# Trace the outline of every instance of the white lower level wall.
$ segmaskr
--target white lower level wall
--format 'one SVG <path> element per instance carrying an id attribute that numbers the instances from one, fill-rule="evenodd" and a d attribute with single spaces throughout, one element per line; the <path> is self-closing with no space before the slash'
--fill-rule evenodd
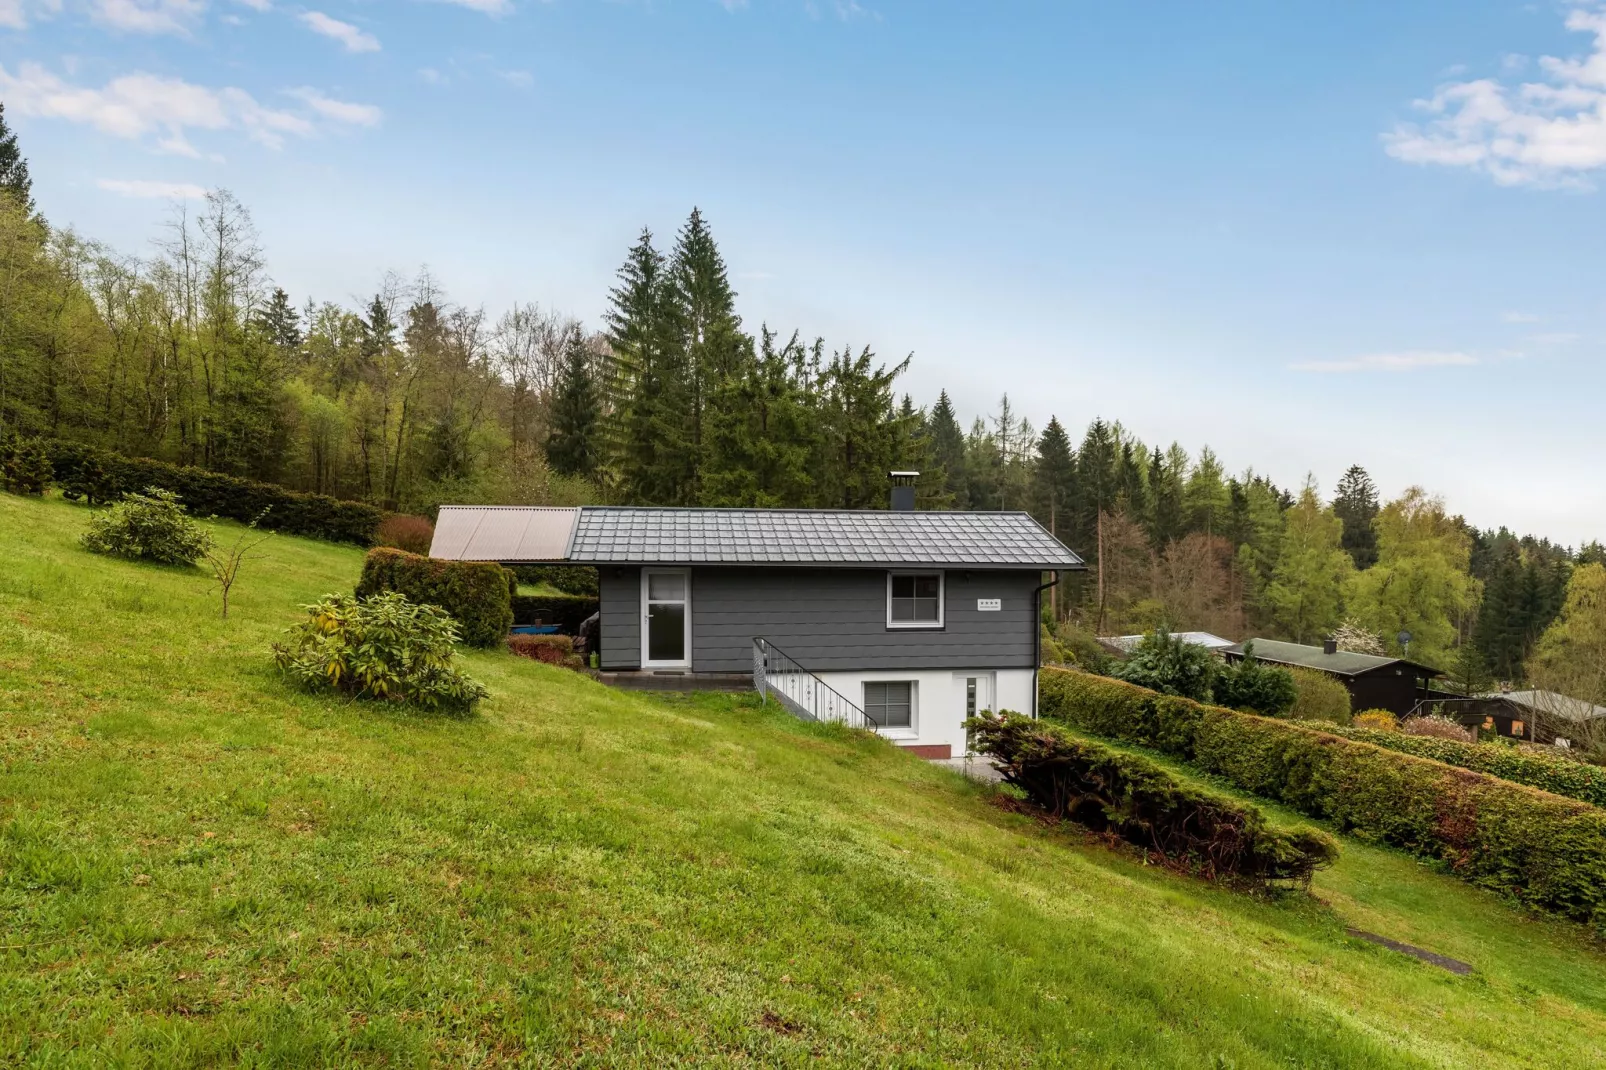
<path id="1" fill-rule="evenodd" d="M 817 673 L 825 683 L 861 708 L 865 705 L 864 683 L 868 681 L 910 681 L 913 685 L 912 728 L 884 728 L 881 734 L 900 745 L 926 748 L 948 746 L 955 757 L 966 753 L 966 736 L 963 726 L 969 702 L 969 681 L 977 681 L 976 710 L 1007 710 L 1034 715 L 1034 673 L 1031 669 L 987 670 L 900 670 Z"/>

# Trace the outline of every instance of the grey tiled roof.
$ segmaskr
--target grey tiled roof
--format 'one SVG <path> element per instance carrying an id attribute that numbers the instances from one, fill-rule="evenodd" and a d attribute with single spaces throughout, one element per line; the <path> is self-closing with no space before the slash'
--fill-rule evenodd
<path id="1" fill-rule="evenodd" d="M 1443 675 L 1437 670 L 1406 659 L 1342 651 L 1327 655 L 1322 647 L 1256 638 L 1227 648 L 1223 652 L 1228 655 L 1242 655 L 1245 646 L 1252 643 L 1255 659 L 1272 663 L 1311 668 L 1342 676 L 1356 676 L 1391 666 L 1398 666 L 1421 670 L 1432 675 Z"/>
<path id="2" fill-rule="evenodd" d="M 863 511 L 590 507 L 581 509 L 567 559 L 584 564 L 764 564 L 890 566 L 932 565 L 987 568 L 1077 569 L 1083 561 L 1024 512 Z"/>

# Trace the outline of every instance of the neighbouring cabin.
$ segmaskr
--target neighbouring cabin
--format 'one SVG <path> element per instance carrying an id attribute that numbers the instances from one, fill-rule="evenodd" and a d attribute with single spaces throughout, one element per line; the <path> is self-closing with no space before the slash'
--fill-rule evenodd
<path id="1" fill-rule="evenodd" d="M 1402 717 L 1410 715 L 1417 705 L 1432 695 L 1431 681 L 1442 674 L 1438 670 L 1404 659 L 1341 651 L 1330 640 L 1321 647 L 1256 638 L 1220 651 L 1228 661 L 1242 660 L 1246 646 L 1252 644 L 1254 658 L 1269 664 L 1312 669 L 1326 673 L 1342 682 L 1351 695 L 1351 709 L 1356 713 L 1370 709 L 1383 709 Z"/>
<path id="2" fill-rule="evenodd" d="M 431 555 L 512 563 L 561 563 L 596 567 L 600 592 L 600 671 L 607 682 L 637 687 L 759 686 L 801 715 L 865 725 L 929 758 L 966 752 L 963 721 L 977 711 L 1006 709 L 1035 714 L 1042 591 L 1054 581 L 1044 575 L 1084 567 L 1080 559 L 1025 513 L 584 507 L 573 509 L 442 507 Z"/>

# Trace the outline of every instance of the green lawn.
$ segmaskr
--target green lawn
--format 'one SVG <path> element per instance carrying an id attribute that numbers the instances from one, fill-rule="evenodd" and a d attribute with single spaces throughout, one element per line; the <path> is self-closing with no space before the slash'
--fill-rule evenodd
<path id="1" fill-rule="evenodd" d="M 572 674 L 494 652 L 469 655 L 468 665 L 495 693 L 473 720 L 455 721 L 296 695 L 271 672 L 266 647 L 308 599 L 355 583 L 359 551 L 276 538 L 245 569 L 226 623 L 202 574 L 95 558 L 75 547 L 85 508 L 0 495 L 0 1062 L 9 1065 L 662 1065 L 670 1063 L 1148 1067 L 1582 1067 L 1606 1064 L 1606 959 L 1575 926 L 1537 919 L 1396 854 L 1345 840 L 1343 862 L 1319 878 L 1313 894 L 1261 902 L 1144 866 L 1135 858 L 996 808 L 985 791 L 873 740 L 801 724 L 744 696 L 663 700 L 610 691 Z M 1345 936 L 1351 924 L 1473 962 L 1465 979 Z"/>

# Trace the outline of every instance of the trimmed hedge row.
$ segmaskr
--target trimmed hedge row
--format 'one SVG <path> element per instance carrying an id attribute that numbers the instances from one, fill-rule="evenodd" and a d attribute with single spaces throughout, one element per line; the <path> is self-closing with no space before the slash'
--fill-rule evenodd
<path id="1" fill-rule="evenodd" d="M 1294 723 L 1269 719 L 1157 694 L 1120 681 L 1065 670 L 1045 669 L 1041 675 L 1041 713 L 1081 730 L 1154 748 L 1182 759 L 1249 792 L 1286 803 L 1305 814 L 1331 821 L 1342 830 L 1443 862 L 1462 879 L 1564 916 L 1591 923 L 1606 935 L 1606 811 L 1575 800 Z"/>
<path id="2" fill-rule="evenodd" d="M 540 623 L 557 625 L 564 634 L 577 635 L 582 622 L 598 611 L 600 604 L 599 598 L 581 595 L 514 595 L 512 599 L 513 624 L 526 625 Z"/>
<path id="3" fill-rule="evenodd" d="M 1512 745 L 1497 743 L 1473 743 L 1355 727 L 1305 723 L 1307 727 L 1412 755 L 1479 772 L 1606 808 L 1606 769 L 1565 758 L 1525 752 Z"/>
<path id="4" fill-rule="evenodd" d="M 355 593 L 360 600 L 386 591 L 402 592 L 411 602 L 438 606 L 458 622 L 461 642 L 485 648 L 505 643 L 512 625 L 511 593 L 514 583 L 511 572 L 494 563 L 449 561 L 433 559 L 390 548 L 375 548 L 367 553 L 362 574 Z"/>
<path id="5" fill-rule="evenodd" d="M 321 495 L 290 491 L 274 485 L 150 459 L 125 457 L 77 443 L 47 440 L 44 444 L 50 458 L 55 480 L 68 498 L 86 498 L 93 504 L 110 501 L 153 486 L 174 492 L 191 514 L 202 517 L 217 516 L 248 523 L 263 514 L 260 526 L 281 533 L 368 546 L 384 514 L 378 507 Z"/>
<path id="6" fill-rule="evenodd" d="M 977 750 L 995 757 L 1003 777 L 1056 817 L 1068 818 L 1100 832 L 1110 832 L 1141 848 L 1154 851 L 1200 875 L 1265 887 L 1277 884 L 1307 886 L 1314 871 L 1329 865 L 1339 857 L 1336 843 L 1324 833 L 1310 828 L 1286 832 L 1270 827 L 1259 811 L 1185 784 L 1150 761 L 1074 737 L 1059 726 L 1007 712 L 1001 715 L 984 714 L 966 722 Z"/>

